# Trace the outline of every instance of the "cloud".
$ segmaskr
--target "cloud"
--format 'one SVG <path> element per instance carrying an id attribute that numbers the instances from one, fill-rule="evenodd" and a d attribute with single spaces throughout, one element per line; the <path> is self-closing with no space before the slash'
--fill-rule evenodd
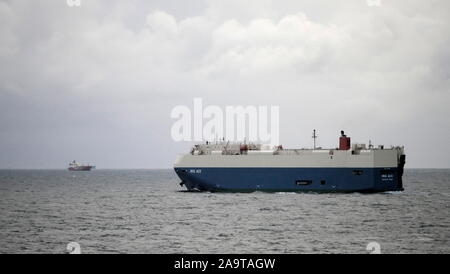
<path id="1" fill-rule="evenodd" d="M 235 20 L 226 21 L 215 29 L 212 34 L 213 45 L 207 57 L 209 62 L 203 69 L 210 73 L 225 73 L 231 71 L 243 76 L 247 74 L 270 73 L 284 72 L 288 69 L 300 70 L 306 73 L 315 72 L 322 66 L 326 65 L 324 58 L 329 57 L 330 49 L 339 50 L 347 35 L 335 26 L 326 26 L 313 22 L 301 13 L 297 14 L 288 15 L 276 21 L 265 18 L 252 20 L 247 26 Z"/>
<path id="2" fill-rule="evenodd" d="M 132 1 L 83 1 L 80 8 L 70 8 L 62 1 L 42 1 L 38 2 L 18 1 L 0 1 L 0 124 L 3 129 L 0 138 L 0 148 L 7 147 L 13 154 L 18 144 L 11 145 L 12 139 L 20 137 L 23 143 L 32 146 L 37 142 L 29 133 L 44 135 L 50 130 L 58 133 L 42 141 L 50 148 L 55 139 L 72 140 L 72 134 L 91 135 L 97 140 L 117 132 L 126 132 L 143 139 L 130 146 L 133 150 L 145 146 L 147 155 L 155 148 L 163 158 L 140 156 L 128 161 L 131 166 L 169 166 L 175 153 L 182 145 L 173 145 L 170 136 L 170 109 L 179 104 L 189 105 L 194 97 L 202 96 L 206 104 L 223 105 L 280 105 L 282 124 L 282 141 L 288 144 L 309 144 L 309 133 L 299 132 L 319 126 L 324 129 L 322 142 L 328 146 L 334 145 L 334 132 L 342 127 L 351 128 L 357 137 L 368 138 L 367 134 L 380 136 L 379 140 L 402 144 L 407 140 L 410 147 L 423 145 L 420 141 L 426 134 L 411 137 L 403 134 L 417 127 L 416 121 L 432 121 L 440 126 L 432 129 L 440 133 L 440 141 L 450 136 L 444 118 L 448 116 L 450 59 L 448 47 L 450 27 L 448 16 L 438 4 L 424 8 L 420 1 L 384 2 L 378 7 L 370 7 L 363 1 L 336 3 L 312 1 L 199 1 L 191 4 L 197 9 L 174 5 L 170 2 Z M 121 162 L 101 156 L 104 151 L 91 155 L 107 166 L 121 166 Z M 105 146 L 124 147 L 123 138 L 111 137 Z M 14 160 L 19 164 L 27 153 L 22 152 Z M 71 149 L 63 148 L 61 154 L 75 153 Z M 450 162 L 443 155 L 436 163 Z M 6 157 L 0 160 L 0 167 L 10 160 Z M 414 162 L 418 167 L 422 162 L 418 156 Z M 120 148 L 117 155 L 129 155 Z M 73 145 L 82 149 L 84 141 Z M 162 151 L 162 147 L 170 147 L 168 153 Z M 300 128 L 293 133 L 292 124 Z"/>
<path id="3" fill-rule="evenodd" d="M 178 32 L 178 26 L 176 21 L 174 17 L 171 15 L 161 11 L 156 11 L 154 12 L 153 12 L 147 16 L 147 22 L 153 32 L 157 34 L 163 35 L 163 39 L 166 38 L 174 38 L 177 36 Z"/>

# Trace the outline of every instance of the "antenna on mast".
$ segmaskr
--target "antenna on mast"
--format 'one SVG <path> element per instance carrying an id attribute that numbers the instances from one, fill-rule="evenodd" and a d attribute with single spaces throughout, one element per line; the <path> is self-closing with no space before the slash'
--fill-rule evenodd
<path id="1" fill-rule="evenodd" d="M 316 140 L 318 136 L 316 135 L 316 131 L 314 128 L 312 137 L 314 141 L 314 149 L 316 149 Z"/>

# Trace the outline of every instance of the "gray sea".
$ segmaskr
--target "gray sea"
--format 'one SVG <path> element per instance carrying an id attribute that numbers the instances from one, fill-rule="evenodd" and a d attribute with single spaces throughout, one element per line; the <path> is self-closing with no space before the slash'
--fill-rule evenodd
<path id="1" fill-rule="evenodd" d="M 74 240 L 81 245 L 82 253 L 368 253 L 366 246 L 372 242 L 378 243 L 382 253 L 450 253 L 450 170 L 424 169 L 407 169 L 404 176 L 405 191 L 376 194 L 352 194 L 246 193 L 198 193 L 186 192 L 178 185 L 179 180 L 172 170 L 96 170 L 89 172 L 71 172 L 64 170 L 0 170 L 0 253 L 64 253 L 67 244 Z"/>

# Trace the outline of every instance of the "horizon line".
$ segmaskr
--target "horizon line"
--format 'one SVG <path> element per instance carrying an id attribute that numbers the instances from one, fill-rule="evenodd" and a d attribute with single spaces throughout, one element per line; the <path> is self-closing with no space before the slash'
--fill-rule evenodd
<path id="1" fill-rule="evenodd" d="M 166 170 L 173 169 L 173 167 L 165 167 L 155 168 L 149 167 L 147 168 L 135 167 L 129 168 L 131 167 L 115 168 L 110 168 L 107 167 L 103 168 L 96 168 L 91 171 L 100 170 Z M 31 168 L 5 167 L 0 167 L 0 170 L 67 170 L 67 168 Z M 410 167 L 406 168 L 405 166 L 405 170 L 412 169 L 450 169 L 450 167 Z"/>

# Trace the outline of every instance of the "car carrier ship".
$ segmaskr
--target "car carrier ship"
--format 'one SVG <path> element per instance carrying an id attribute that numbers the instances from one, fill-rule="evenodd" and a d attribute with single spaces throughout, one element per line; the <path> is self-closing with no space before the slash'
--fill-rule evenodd
<path id="1" fill-rule="evenodd" d="M 179 156 L 174 165 L 174 170 L 181 180 L 180 186 L 185 186 L 188 190 L 205 191 L 245 192 L 262 191 L 289 192 L 362 192 L 403 191 L 402 177 L 406 158 L 403 147 L 398 146 L 386 148 L 382 144 L 375 148 L 371 143 L 367 148 L 365 144 L 351 144 L 351 140 L 341 131 L 338 148 L 332 149 L 315 148 L 311 149 L 284 149 L 281 145 L 269 149 L 259 144 L 233 143 L 223 141 L 214 143 L 208 142 L 194 146 L 190 153 Z M 315 143 L 316 134 L 314 130 L 313 138 Z"/>

